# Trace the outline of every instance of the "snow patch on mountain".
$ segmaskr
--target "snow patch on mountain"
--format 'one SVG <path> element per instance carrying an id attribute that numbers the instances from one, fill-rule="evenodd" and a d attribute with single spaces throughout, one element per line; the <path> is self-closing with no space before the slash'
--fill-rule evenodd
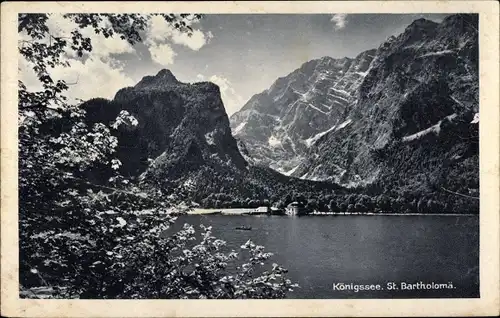
<path id="1" fill-rule="evenodd" d="M 350 96 L 350 93 L 342 89 L 338 89 L 334 87 L 331 87 L 330 89 L 345 95 L 346 96 Z"/>
<path id="2" fill-rule="evenodd" d="M 331 96 L 335 98 L 340 99 L 346 102 L 348 102 L 348 99 L 347 99 L 342 96 L 336 95 L 329 93 L 326 95 Z"/>
<path id="3" fill-rule="evenodd" d="M 273 135 L 268 139 L 268 144 L 272 147 L 277 147 L 282 145 L 280 144 L 282 144 L 280 140 Z"/>
<path id="4" fill-rule="evenodd" d="M 243 122 L 239 124 L 233 131 L 233 135 L 235 135 L 239 133 L 244 127 L 247 123 L 248 122 Z"/>
<path id="5" fill-rule="evenodd" d="M 308 172 L 306 173 L 299 177 L 299 178 L 305 180 L 303 179 L 307 179 L 307 176 L 310 174 Z"/>
<path id="6" fill-rule="evenodd" d="M 289 176 L 291 175 L 299 168 L 300 164 L 296 166 L 295 167 L 288 171 L 283 173 L 285 175 Z"/>
<path id="7" fill-rule="evenodd" d="M 443 50 L 441 51 L 431 52 L 418 56 L 417 58 L 427 57 L 432 56 L 441 56 L 449 54 L 452 54 L 456 52 L 453 50 Z"/>
<path id="8" fill-rule="evenodd" d="M 441 129 L 440 126 L 443 120 L 440 120 L 438 123 L 428 128 L 411 135 L 407 136 L 404 136 L 402 139 L 403 142 L 408 142 L 420 139 L 425 136 L 429 134 L 434 133 L 435 135 L 439 135 Z M 455 113 L 448 116 L 446 116 L 444 120 L 448 119 L 450 121 L 454 119 L 457 115 Z"/>
<path id="9" fill-rule="evenodd" d="M 328 115 L 328 113 L 323 111 L 309 103 L 306 105 L 326 115 Z"/>
<path id="10" fill-rule="evenodd" d="M 307 147 L 309 147 L 313 145 L 315 143 L 323 136 L 332 131 L 336 129 L 337 126 L 336 125 L 323 132 L 321 132 L 317 134 L 312 137 L 305 140 L 305 143 Z"/>
<path id="11" fill-rule="evenodd" d="M 338 126 L 336 129 L 336 131 L 346 127 L 348 125 L 352 123 L 352 120 L 350 119 L 348 119 L 339 125 Z"/>

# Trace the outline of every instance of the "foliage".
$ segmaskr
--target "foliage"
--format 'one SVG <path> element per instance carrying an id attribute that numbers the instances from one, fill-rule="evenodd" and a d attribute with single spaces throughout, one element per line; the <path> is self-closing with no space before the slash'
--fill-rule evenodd
<path id="1" fill-rule="evenodd" d="M 121 163 L 115 156 L 118 144 L 117 130 L 138 125 L 137 119 L 124 111 L 111 121 L 104 123 L 89 121 L 85 109 L 68 103 L 64 93 L 69 84 L 51 77 L 50 69 L 56 66 L 70 66 L 64 55 L 71 51 L 80 57 L 92 52 L 92 42 L 76 29 L 71 34 L 71 39 L 53 36 L 46 24 L 48 14 L 20 14 L 18 31 L 30 37 L 19 42 L 19 54 L 31 65 L 43 87 L 39 92 L 29 92 L 23 82 L 19 82 L 19 193 L 20 285 L 25 297 L 38 297 L 28 292 L 32 287 L 43 286 L 51 288 L 51 297 L 61 298 L 280 298 L 296 286 L 284 277 L 285 269 L 277 265 L 267 270 L 263 267 L 272 254 L 264 252 L 262 247 L 249 242 L 242 248 L 247 253 L 223 252 L 224 242 L 213 237 L 209 228 L 202 228 L 199 236 L 189 225 L 174 233 L 167 232 L 174 220 L 166 210 L 170 205 L 169 198 L 152 191 L 147 193 L 132 181 L 119 174 Z M 80 28 L 89 26 L 106 37 L 117 36 L 133 44 L 141 40 L 141 33 L 151 15 L 121 14 L 68 14 L 63 17 L 73 20 Z M 182 32 L 190 33 L 189 19 L 200 19 L 199 15 L 175 15 L 161 14 L 167 22 Z M 110 177 L 103 183 L 96 182 L 88 173 L 97 170 Z M 236 272 L 232 273 L 227 265 L 235 263 Z"/>
<path id="2" fill-rule="evenodd" d="M 290 203 L 295 201 L 303 203 L 308 211 L 333 212 L 339 212 L 410 213 L 478 213 L 479 209 L 477 197 L 477 179 L 470 165 L 474 164 L 474 159 L 459 170 L 450 170 L 448 179 L 453 182 L 439 183 L 440 187 L 433 189 L 426 179 L 421 180 L 421 187 L 429 187 L 415 191 L 409 191 L 402 187 L 393 186 L 395 180 L 385 179 L 365 187 L 356 188 L 318 191 L 311 189 L 302 188 L 295 189 L 292 182 L 280 190 L 279 184 L 273 184 L 271 192 L 270 196 L 257 197 L 253 196 L 251 191 L 247 191 L 248 196 L 241 195 L 233 190 L 225 190 L 219 193 L 221 187 L 211 188 L 213 192 L 200 201 L 203 208 L 256 208 L 260 206 L 272 206 L 283 209 Z M 447 192 L 443 188 L 454 192 Z"/>
<path id="3" fill-rule="evenodd" d="M 44 284 L 53 287 L 53 298 L 105 298 L 109 299 L 124 298 L 146 298 L 150 299 L 165 298 L 281 298 L 296 286 L 283 276 L 287 271 L 274 263 L 270 269 L 267 261 L 273 254 L 264 252 L 263 247 L 247 242 L 238 253 L 234 251 L 223 252 L 225 242 L 214 237 L 211 233 L 211 228 L 201 226 L 201 230 L 198 234 L 193 227 L 186 224 L 178 231 L 170 231 L 169 228 L 176 220 L 160 209 L 124 212 L 107 211 L 98 213 L 90 208 L 84 208 L 82 222 L 65 232 L 57 233 L 52 227 L 31 237 L 29 241 L 29 251 L 34 255 L 24 254 L 21 260 L 22 270 L 30 274 L 22 276 L 24 286 Z"/>

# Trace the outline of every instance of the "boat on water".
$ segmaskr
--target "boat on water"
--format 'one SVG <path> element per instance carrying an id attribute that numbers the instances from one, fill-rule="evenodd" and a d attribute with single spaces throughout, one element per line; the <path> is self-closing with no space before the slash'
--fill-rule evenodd
<path id="1" fill-rule="evenodd" d="M 239 226 L 234 229 L 236 230 L 243 230 L 247 231 L 252 230 L 252 227 L 248 226 Z"/>

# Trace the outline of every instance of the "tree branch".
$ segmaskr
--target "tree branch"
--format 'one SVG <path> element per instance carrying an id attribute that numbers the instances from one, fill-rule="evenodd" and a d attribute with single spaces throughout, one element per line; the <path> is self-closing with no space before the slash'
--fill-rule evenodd
<path id="1" fill-rule="evenodd" d="M 102 189 L 110 190 L 116 192 L 125 194 L 135 196 L 139 198 L 147 200 L 151 202 L 157 203 L 161 203 L 157 200 L 151 199 L 146 196 L 142 196 L 141 194 L 128 191 L 111 187 L 96 184 L 92 183 L 80 178 L 72 176 L 69 177 L 69 178 L 80 182 L 90 186 Z"/>

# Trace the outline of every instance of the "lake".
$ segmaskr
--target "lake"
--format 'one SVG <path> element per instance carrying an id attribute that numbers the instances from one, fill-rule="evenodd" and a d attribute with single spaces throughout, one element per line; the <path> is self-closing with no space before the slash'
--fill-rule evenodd
<path id="1" fill-rule="evenodd" d="M 275 253 L 271 260 L 289 269 L 289 278 L 301 286 L 290 294 L 288 298 L 331 298 L 335 299 L 358 298 L 424 298 L 479 297 L 479 216 L 431 216 L 427 215 L 413 216 L 370 216 L 356 215 L 288 217 L 284 216 L 263 216 L 185 215 L 178 218 L 177 226 L 187 223 L 197 226 L 201 223 L 213 226 L 213 234 L 217 237 L 226 240 L 229 248 L 237 249 L 250 238 L 254 243 L 266 246 L 266 251 Z M 334 291 L 334 283 L 359 284 L 380 284 L 382 289 L 365 291 L 339 290 L 339 284 Z M 439 289 L 401 289 L 403 282 L 409 284 L 421 282 L 428 284 L 447 284 L 451 282 L 453 288 Z M 253 228 L 249 231 L 241 231 L 234 229 L 240 225 Z M 388 283 L 392 283 L 400 289 L 388 290 Z"/>

